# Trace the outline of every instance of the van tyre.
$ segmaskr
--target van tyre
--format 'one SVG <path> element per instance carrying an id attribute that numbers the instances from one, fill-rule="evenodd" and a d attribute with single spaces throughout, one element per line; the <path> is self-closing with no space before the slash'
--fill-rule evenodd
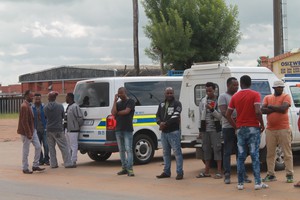
<path id="1" fill-rule="evenodd" d="M 137 164 L 145 164 L 149 163 L 152 159 L 153 158 L 155 149 L 153 140 L 148 136 L 144 134 L 140 134 L 140 135 L 135 136 L 133 141 L 133 145 L 134 163 Z"/>
<path id="2" fill-rule="evenodd" d="M 285 169 L 284 156 L 283 152 L 280 146 L 279 145 L 276 149 L 275 164 L 275 171 L 281 171 Z M 262 167 L 261 165 L 262 171 L 267 171 L 267 165 L 266 161 L 267 155 L 267 148 L 265 147 L 262 149 L 260 149 L 260 161 L 262 165 Z"/>
<path id="3" fill-rule="evenodd" d="M 275 163 L 275 171 L 281 171 L 285 169 L 284 156 L 284 154 L 280 146 L 277 146 L 276 150 Z"/>
<path id="4" fill-rule="evenodd" d="M 110 152 L 88 152 L 88 156 L 93 160 L 99 162 L 105 161 L 113 154 Z"/>

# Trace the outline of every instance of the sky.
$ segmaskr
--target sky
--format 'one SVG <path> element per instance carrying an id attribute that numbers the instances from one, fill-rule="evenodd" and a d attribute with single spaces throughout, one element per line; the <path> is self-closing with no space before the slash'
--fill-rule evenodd
<path id="1" fill-rule="evenodd" d="M 106 64 L 133 65 L 133 31 L 132 0 L 0 0 L 0 84 L 5 85 L 18 83 L 19 76 L 25 74 L 65 65 L 94 64 Z M 228 5 L 237 5 L 239 10 L 240 30 L 243 36 L 236 50 L 238 52 L 230 55 L 231 65 L 248 66 L 256 66 L 258 57 L 263 55 L 273 57 L 273 0 L 225 0 Z M 288 46 L 289 50 L 300 47 L 300 28 L 297 15 L 300 5 L 300 0 L 287 0 Z M 154 64 L 145 54 L 144 49 L 150 45 L 150 40 L 145 36 L 143 28 L 148 22 L 143 7 L 140 2 L 139 7 L 139 46 L 140 64 Z"/>

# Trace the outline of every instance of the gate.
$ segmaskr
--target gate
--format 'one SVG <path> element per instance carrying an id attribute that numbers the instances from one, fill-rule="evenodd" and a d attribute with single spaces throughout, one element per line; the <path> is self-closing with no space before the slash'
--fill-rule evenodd
<path id="1" fill-rule="evenodd" d="M 22 95 L 9 95 L 5 96 L 0 96 L 0 114 L 7 114 L 14 113 L 18 113 L 20 109 L 20 106 L 24 99 Z"/>

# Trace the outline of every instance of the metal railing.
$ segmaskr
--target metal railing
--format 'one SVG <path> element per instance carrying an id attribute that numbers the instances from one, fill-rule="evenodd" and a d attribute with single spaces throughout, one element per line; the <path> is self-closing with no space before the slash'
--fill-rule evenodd
<path id="1" fill-rule="evenodd" d="M 24 98 L 20 95 L 5 95 L 1 96 L 0 94 L 0 114 L 18 113 L 20 109 L 20 106 L 23 101 Z"/>

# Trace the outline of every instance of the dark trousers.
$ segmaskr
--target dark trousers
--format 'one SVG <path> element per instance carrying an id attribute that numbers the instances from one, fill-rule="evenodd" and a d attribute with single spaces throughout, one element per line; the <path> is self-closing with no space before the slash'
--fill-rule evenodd
<path id="1" fill-rule="evenodd" d="M 42 130 L 38 130 L 37 133 L 41 146 L 43 147 L 41 153 L 39 161 L 40 164 L 49 163 L 49 150 L 47 141 L 46 132 L 47 131 Z"/>

